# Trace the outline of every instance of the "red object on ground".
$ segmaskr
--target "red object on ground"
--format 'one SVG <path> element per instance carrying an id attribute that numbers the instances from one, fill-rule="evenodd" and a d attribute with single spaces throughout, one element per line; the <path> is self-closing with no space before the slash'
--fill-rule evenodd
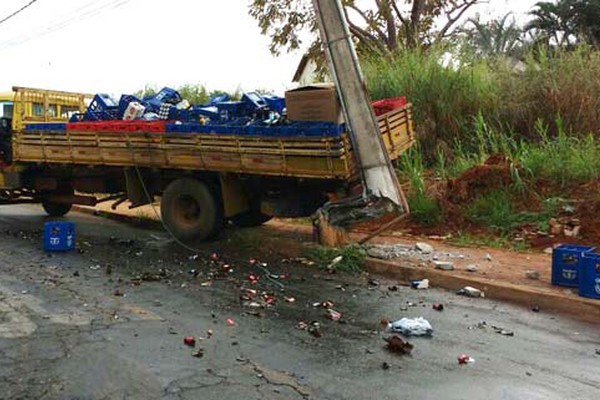
<path id="1" fill-rule="evenodd" d="M 407 98 L 403 96 L 399 97 L 384 99 L 372 102 L 372 106 L 374 110 L 376 116 L 379 116 L 400 108 L 404 107 L 407 103 Z"/>
<path id="2" fill-rule="evenodd" d="M 249 273 L 247 277 L 248 281 L 252 284 L 257 284 L 260 278 L 259 277 L 259 276 L 253 273 Z"/>
<path id="3" fill-rule="evenodd" d="M 195 346 L 195 342 L 196 342 L 194 337 L 192 336 L 188 336 L 184 338 L 184 344 L 185 344 L 192 347 Z"/>
<path id="4" fill-rule="evenodd" d="M 233 319 L 229 318 L 226 320 L 227 324 L 227 325 L 231 326 L 235 325 L 235 321 L 234 323 Z"/>
<path id="5" fill-rule="evenodd" d="M 467 355 L 465 354 L 460 354 L 458 358 L 458 362 L 460 365 L 464 365 L 470 363 L 468 362 L 473 362 L 473 359 Z"/>

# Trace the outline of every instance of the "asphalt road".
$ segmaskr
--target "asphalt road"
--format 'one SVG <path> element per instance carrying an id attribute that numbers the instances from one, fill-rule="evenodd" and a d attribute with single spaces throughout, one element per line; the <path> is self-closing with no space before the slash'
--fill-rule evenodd
<path id="1" fill-rule="evenodd" d="M 83 214 L 71 213 L 67 219 L 76 223 L 80 251 L 49 255 L 41 251 L 41 232 L 45 217 L 40 209 L 31 205 L 0 208 L 0 399 L 500 399 L 594 399 L 600 392 L 600 331 L 594 326 L 482 299 L 471 299 L 435 289 L 416 291 L 399 285 L 397 292 L 388 290 L 397 283 L 380 280 L 380 286 L 370 285 L 366 276 L 330 275 L 299 263 L 283 263 L 275 248 L 263 245 L 257 231 L 231 232 L 222 240 L 204 245 L 197 257 L 168 240 L 163 233 Z M 409 338 L 415 349 L 410 356 L 391 354 L 385 347 L 380 319 L 425 316 L 434 327 L 433 338 Z M 273 293 L 277 303 L 264 309 L 243 304 L 240 295 L 247 288 Z M 312 304 L 329 300 L 342 315 L 342 323 L 326 319 L 324 309 Z M 319 321 L 323 337 L 318 338 L 297 327 L 299 321 Z M 271 280 L 264 271 L 242 260 L 255 256 L 268 263 Z M 186 335 L 202 337 L 194 350 L 182 342 Z M 459 366 L 457 358 L 463 352 L 476 362 Z M 499 335 L 492 326 L 514 332 L 514 336 Z M 432 310 L 433 303 L 444 303 L 444 312 Z M 251 285 L 247 275 L 254 272 L 260 279 Z M 200 345 L 204 357 L 192 357 Z M 207 255 L 216 251 L 218 262 Z M 286 302 L 284 296 L 293 297 L 295 302 Z"/>

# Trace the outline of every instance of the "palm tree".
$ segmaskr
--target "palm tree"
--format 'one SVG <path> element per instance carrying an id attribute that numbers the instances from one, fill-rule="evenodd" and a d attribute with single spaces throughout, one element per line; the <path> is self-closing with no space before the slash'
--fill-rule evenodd
<path id="1" fill-rule="evenodd" d="M 555 3 L 547 2 L 539 2 L 535 4 L 534 8 L 529 14 L 535 18 L 525 27 L 526 31 L 535 31 L 537 37 L 541 37 L 545 39 L 545 44 L 549 46 L 570 47 L 573 41 L 577 41 L 577 12 L 579 0 L 560 0 Z"/>
<path id="2" fill-rule="evenodd" d="M 510 12 L 499 19 L 491 21 L 487 23 L 482 23 L 477 19 L 470 19 L 468 22 L 472 24 L 473 28 L 467 31 L 469 37 L 469 41 L 477 53 L 487 56 L 510 55 L 514 55 L 521 46 L 523 30 L 517 24 L 514 18 L 508 19 L 513 15 Z"/>

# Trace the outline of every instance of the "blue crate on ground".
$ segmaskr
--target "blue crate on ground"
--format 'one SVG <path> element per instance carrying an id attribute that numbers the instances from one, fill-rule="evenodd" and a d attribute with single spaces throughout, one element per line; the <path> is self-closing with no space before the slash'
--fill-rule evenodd
<path id="1" fill-rule="evenodd" d="M 553 250 L 552 263 L 552 284 L 560 286 L 571 287 L 579 287 L 579 275 L 581 268 L 581 262 L 584 254 L 594 251 L 595 247 L 575 245 L 561 245 Z"/>
<path id="2" fill-rule="evenodd" d="M 586 253 L 582 258 L 581 267 L 579 277 L 579 295 L 583 297 L 598 299 L 600 299 L 600 254 L 596 253 Z"/>
<path id="3" fill-rule="evenodd" d="M 44 226 L 44 233 L 43 240 L 44 250 L 50 252 L 62 252 L 74 249 L 75 245 L 75 224 L 71 222 L 54 221 L 52 222 L 46 222 Z"/>

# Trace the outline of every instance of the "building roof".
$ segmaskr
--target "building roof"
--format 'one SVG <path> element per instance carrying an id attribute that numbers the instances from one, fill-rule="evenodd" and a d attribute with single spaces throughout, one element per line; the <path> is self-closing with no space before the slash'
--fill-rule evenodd
<path id="1" fill-rule="evenodd" d="M 297 68 L 293 78 L 292 82 L 299 82 L 306 67 L 310 59 L 310 58 L 306 53 L 302 58 Z"/>

